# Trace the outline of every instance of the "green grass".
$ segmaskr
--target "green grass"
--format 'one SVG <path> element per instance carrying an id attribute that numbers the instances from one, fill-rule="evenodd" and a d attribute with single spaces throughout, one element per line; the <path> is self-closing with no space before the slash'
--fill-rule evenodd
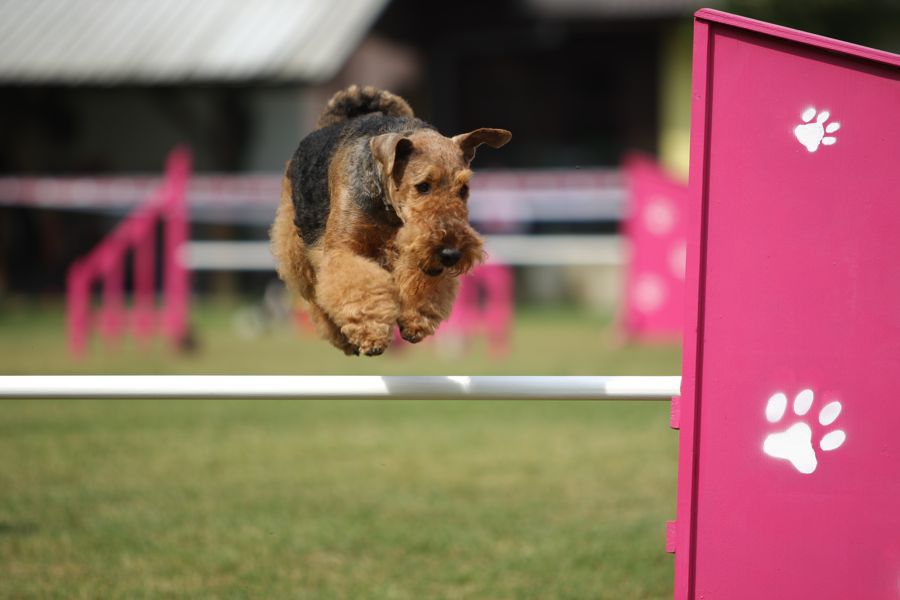
<path id="1" fill-rule="evenodd" d="M 189 355 L 173 354 L 159 341 L 142 350 L 131 340 L 109 346 L 94 338 L 89 355 L 83 360 L 74 362 L 67 352 L 64 337 L 64 315 L 59 305 L 21 306 L 0 312 L 0 363 L 4 374 L 57 373 L 144 374 L 508 374 L 580 375 L 679 374 L 680 366 L 677 347 L 669 345 L 644 346 L 624 344 L 608 319 L 581 311 L 560 309 L 520 310 L 513 333 L 510 354 L 500 359 L 492 359 L 484 341 L 478 340 L 463 353 L 450 353 L 430 340 L 416 346 L 403 343 L 380 357 L 347 357 L 309 333 L 303 334 L 291 323 L 278 324 L 260 338 L 245 340 L 235 333 L 236 304 L 203 304 L 194 314 L 193 321 L 199 343 L 198 351 Z"/>
<path id="2" fill-rule="evenodd" d="M 0 597 L 99 598 L 179 597 L 184 598 L 663 598 L 672 596 L 672 557 L 664 552 L 664 521 L 673 517 L 677 436 L 668 429 L 667 403 L 232 401 L 6 401 L 0 404 Z M 201 350 L 186 358 L 159 348 L 95 348 L 90 358 L 75 364 L 65 354 L 59 307 L 9 310 L 0 317 L 0 359 L 5 373 L 127 373 L 666 374 L 679 372 L 676 348 L 620 345 L 606 319 L 561 310 L 525 311 L 518 320 L 511 354 L 493 362 L 480 343 L 461 356 L 449 357 L 433 344 L 371 359 L 347 357 L 283 327 L 252 341 L 238 339 L 231 326 L 231 306 L 204 306 L 195 319 Z"/>

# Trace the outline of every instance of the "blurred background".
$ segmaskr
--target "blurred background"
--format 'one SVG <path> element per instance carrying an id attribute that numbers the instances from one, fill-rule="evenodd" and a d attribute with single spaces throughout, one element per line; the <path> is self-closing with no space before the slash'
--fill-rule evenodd
<path id="1" fill-rule="evenodd" d="M 428 4 L 411 0 L 0 0 L 0 370 L 5 374 L 93 373 L 478 374 L 679 374 L 690 102 L 692 0 L 461 0 Z M 671 557 L 663 553 L 664 521 L 674 515 L 676 444 L 663 403 L 567 403 L 9 402 L 0 405 L 0 597 L 26 597 L 651 598 L 671 596 Z M 380 86 L 407 98 L 418 115 L 449 136 L 479 127 L 505 127 L 515 134 L 508 147 L 478 152 L 470 204 L 473 223 L 487 238 L 492 262 L 465 282 L 458 310 L 435 339 L 414 347 L 399 341 L 378 359 L 347 358 L 316 337 L 300 304 L 285 295 L 266 245 L 285 163 L 333 93 L 352 83 Z M 895 0 L 780 2 L 776 0 L 725 0 L 703 5 L 894 52 L 900 51 L 900 5 Z"/>
<path id="2" fill-rule="evenodd" d="M 425 8 L 411 0 L 158 2 L 152 8 L 136 1 L 0 2 L 0 178 L 0 312 L 18 303 L 61 298 L 72 261 L 90 251 L 129 213 L 147 201 L 172 149 L 181 145 L 192 152 L 193 170 L 187 192 L 192 246 L 186 251 L 193 300 L 261 301 L 266 289 L 277 289 L 268 252 L 263 245 L 203 245 L 211 241 L 265 241 L 276 203 L 281 169 L 332 93 L 352 83 L 380 86 L 406 97 L 419 115 L 449 135 L 488 125 L 513 130 L 515 142 L 499 151 L 483 151 L 477 157 L 471 218 L 484 234 L 519 234 L 490 246 L 495 262 L 513 266 L 515 302 L 520 306 L 566 305 L 609 317 L 621 313 L 625 297 L 627 245 L 618 237 L 632 207 L 622 167 L 625 156 L 638 150 L 656 161 L 671 179 L 684 182 L 688 164 L 691 39 L 690 15 L 698 3 L 688 0 L 511 0 L 441 3 Z M 786 4 L 767 0 L 729 0 L 714 7 L 888 50 L 897 49 L 900 10 L 895 2 L 838 0 Z M 537 238 L 547 234 L 564 234 L 564 238 Z"/>

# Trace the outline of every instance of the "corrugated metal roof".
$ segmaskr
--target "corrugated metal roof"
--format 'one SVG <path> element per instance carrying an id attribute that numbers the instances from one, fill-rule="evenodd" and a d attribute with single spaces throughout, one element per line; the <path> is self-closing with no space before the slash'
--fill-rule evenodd
<path id="1" fill-rule="evenodd" d="M 544 15 L 573 18 L 577 17 L 598 18 L 630 18 L 669 17 L 687 15 L 701 7 L 721 4 L 721 0 L 526 0 L 526 3 L 538 12 Z"/>
<path id="2" fill-rule="evenodd" d="M 170 83 L 188 81 L 234 81 L 260 79 L 319 81 L 334 76 L 389 0 L 0 0 L 0 82 L 29 83 Z"/>

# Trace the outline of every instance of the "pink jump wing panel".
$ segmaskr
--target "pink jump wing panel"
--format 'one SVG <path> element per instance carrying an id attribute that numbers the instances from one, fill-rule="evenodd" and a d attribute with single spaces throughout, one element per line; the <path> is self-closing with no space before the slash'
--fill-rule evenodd
<path id="1" fill-rule="evenodd" d="M 676 599 L 895 599 L 900 597 L 900 56 L 848 44 L 704 9 L 696 14 L 685 330 L 677 523 L 675 527 Z"/>
<path id="2" fill-rule="evenodd" d="M 686 236 L 685 215 L 688 191 L 687 185 L 674 179 L 650 158 L 635 154 L 627 157 L 623 164 L 628 184 L 628 216 L 625 223 L 625 230 L 628 243 L 628 256 L 623 325 L 626 333 L 630 338 L 651 340 L 680 339 L 683 325 Z"/>
<path id="3" fill-rule="evenodd" d="M 500 358 L 506 355 L 509 350 L 514 308 L 514 280 L 511 267 L 498 263 L 489 263 L 478 267 L 461 278 L 459 293 L 449 318 L 439 329 L 439 337 L 444 340 L 455 339 L 454 344 L 482 333 L 486 335 L 490 353 L 495 358 Z"/>

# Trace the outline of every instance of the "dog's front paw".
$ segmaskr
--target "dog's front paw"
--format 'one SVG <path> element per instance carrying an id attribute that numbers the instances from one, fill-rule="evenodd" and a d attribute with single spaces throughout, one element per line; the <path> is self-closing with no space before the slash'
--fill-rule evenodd
<path id="1" fill-rule="evenodd" d="M 360 350 L 358 346 L 353 345 L 349 343 L 345 343 L 340 345 L 335 345 L 347 356 L 360 356 Z"/>
<path id="2" fill-rule="evenodd" d="M 399 330 L 402 338 L 408 342 L 413 343 L 418 343 L 423 339 L 433 334 L 437 327 L 438 323 L 417 314 L 404 317 L 398 320 Z"/>
<path id="3" fill-rule="evenodd" d="M 358 350 L 357 354 L 363 354 L 367 356 L 377 356 L 384 352 L 391 340 L 392 327 L 384 324 L 376 323 L 367 323 L 363 324 L 348 324 L 341 328 L 341 331 L 347 339 L 349 343 Z"/>

